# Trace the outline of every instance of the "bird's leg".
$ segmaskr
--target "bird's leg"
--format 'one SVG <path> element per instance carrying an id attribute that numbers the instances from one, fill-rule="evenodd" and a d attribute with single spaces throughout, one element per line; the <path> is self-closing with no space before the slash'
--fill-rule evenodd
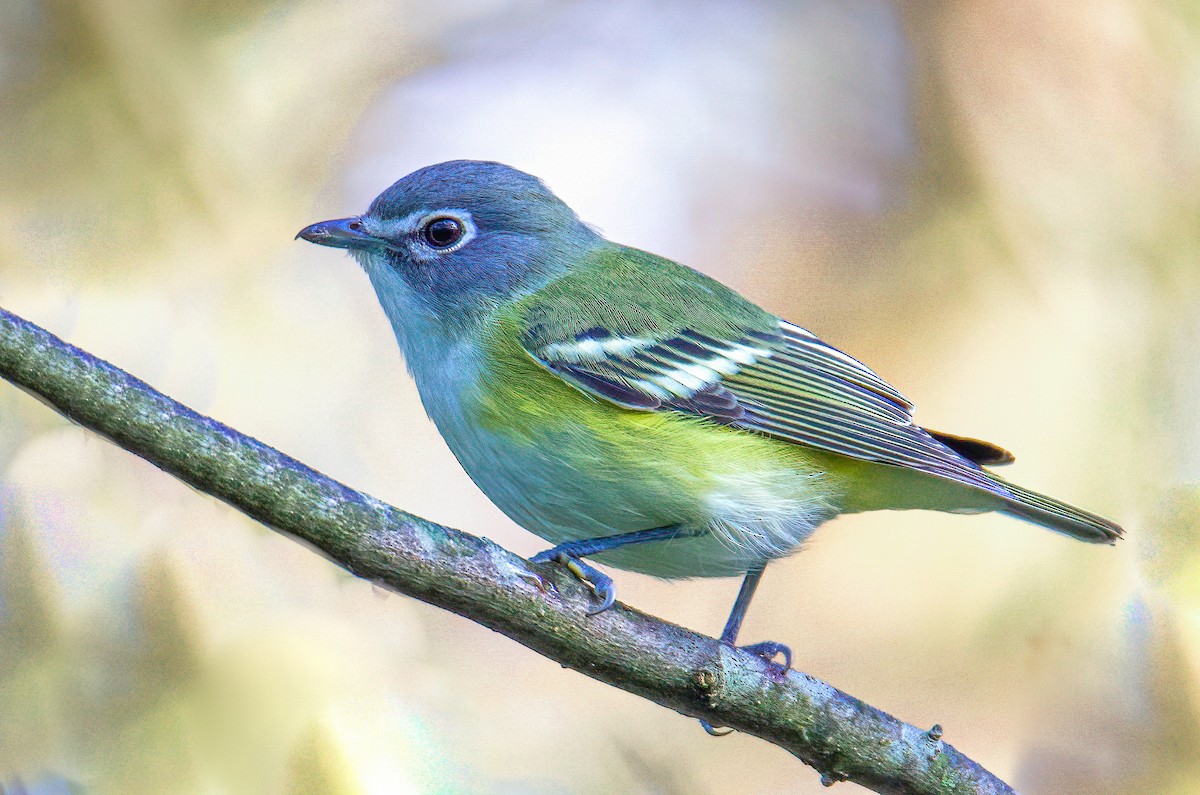
<path id="1" fill-rule="evenodd" d="M 735 643 L 747 610 L 765 569 L 765 563 L 750 569 L 744 579 L 735 602 L 720 638 L 721 642 L 735 648 Z M 791 651 L 786 645 L 771 641 L 767 641 L 739 647 L 772 662 L 776 656 L 783 656 L 783 671 L 791 669 Z"/>
<path id="2" fill-rule="evenodd" d="M 731 647 L 740 648 L 759 656 L 771 663 L 778 656 L 783 655 L 782 673 L 791 668 L 791 651 L 789 647 L 781 643 L 770 641 L 761 642 L 740 647 L 736 647 L 735 642 L 749 605 L 761 579 L 766 564 L 764 563 L 748 570 L 723 631 L 720 637 L 721 642 Z M 728 734 L 729 730 L 722 731 L 706 721 L 701 720 L 701 725 L 710 735 L 721 736 Z"/>
<path id="3" fill-rule="evenodd" d="M 692 535 L 682 531 L 678 524 L 664 527 L 630 532 L 616 535 L 565 542 L 538 554 L 529 559 L 533 564 L 554 561 L 566 566 L 573 575 L 591 588 L 601 602 L 597 607 L 588 611 L 588 615 L 599 613 L 611 607 L 615 602 L 615 589 L 612 579 L 585 561 L 584 557 L 608 551 L 632 544 L 666 540 L 678 537 Z"/>

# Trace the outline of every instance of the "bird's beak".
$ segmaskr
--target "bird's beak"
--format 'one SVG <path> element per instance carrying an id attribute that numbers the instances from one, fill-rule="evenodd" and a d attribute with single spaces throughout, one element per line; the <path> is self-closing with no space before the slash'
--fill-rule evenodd
<path id="1" fill-rule="evenodd" d="M 379 247 L 383 241 L 365 232 L 361 218 L 354 217 L 319 222 L 302 229 L 295 237 L 320 245 L 349 249 L 369 249 Z"/>

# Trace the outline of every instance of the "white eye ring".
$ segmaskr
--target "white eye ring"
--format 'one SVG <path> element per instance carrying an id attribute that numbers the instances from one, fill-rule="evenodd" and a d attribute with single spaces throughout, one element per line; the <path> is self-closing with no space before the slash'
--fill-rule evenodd
<path id="1" fill-rule="evenodd" d="M 439 255 L 456 251 L 468 242 L 474 235 L 476 230 L 469 213 L 461 210 L 443 209 L 423 215 L 412 229 L 422 249 L 431 254 Z"/>

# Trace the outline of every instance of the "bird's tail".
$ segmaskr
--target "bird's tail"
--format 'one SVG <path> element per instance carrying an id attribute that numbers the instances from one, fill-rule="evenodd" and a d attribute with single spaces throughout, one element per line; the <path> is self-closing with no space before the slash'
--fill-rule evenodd
<path id="1" fill-rule="evenodd" d="M 1113 522 L 1050 497 L 1029 490 L 993 476 L 997 483 L 1012 495 L 1002 512 L 1086 542 L 1113 544 L 1124 535 L 1123 529 Z"/>

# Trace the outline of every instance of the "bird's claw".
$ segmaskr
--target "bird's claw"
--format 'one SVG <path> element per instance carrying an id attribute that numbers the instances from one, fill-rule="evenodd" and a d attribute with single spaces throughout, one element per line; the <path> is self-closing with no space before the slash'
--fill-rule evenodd
<path id="1" fill-rule="evenodd" d="M 716 727 L 702 719 L 699 722 L 704 730 L 711 736 L 716 737 L 722 737 L 731 734 L 734 730 L 729 727 Z"/>
<path id="2" fill-rule="evenodd" d="M 599 600 L 599 605 L 587 611 L 587 615 L 595 615 L 611 608 L 615 603 L 615 586 L 611 578 L 582 559 L 555 549 L 551 549 L 533 556 L 530 561 L 534 563 L 556 562 L 564 566 L 579 580 L 590 588 Z"/>
<path id="3" fill-rule="evenodd" d="M 774 664 L 777 656 L 784 657 L 779 673 L 786 673 L 792 667 L 792 653 L 789 646 L 771 640 L 738 647 L 742 650 L 749 652 L 764 659 L 769 663 Z"/>
<path id="4" fill-rule="evenodd" d="M 767 661 L 770 666 L 778 666 L 778 673 L 784 674 L 791 669 L 792 653 L 789 647 L 781 643 L 770 641 L 766 641 L 733 648 L 751 653 Z M 716 727 L 701 718 L 700 723 L 703 729 L 710 735 L 716 737 L 726 736 L 734 730 L 728 727 Z M 775 662 L 775 658 L 779 656 L 783 657 L 782 665 Z"/>

